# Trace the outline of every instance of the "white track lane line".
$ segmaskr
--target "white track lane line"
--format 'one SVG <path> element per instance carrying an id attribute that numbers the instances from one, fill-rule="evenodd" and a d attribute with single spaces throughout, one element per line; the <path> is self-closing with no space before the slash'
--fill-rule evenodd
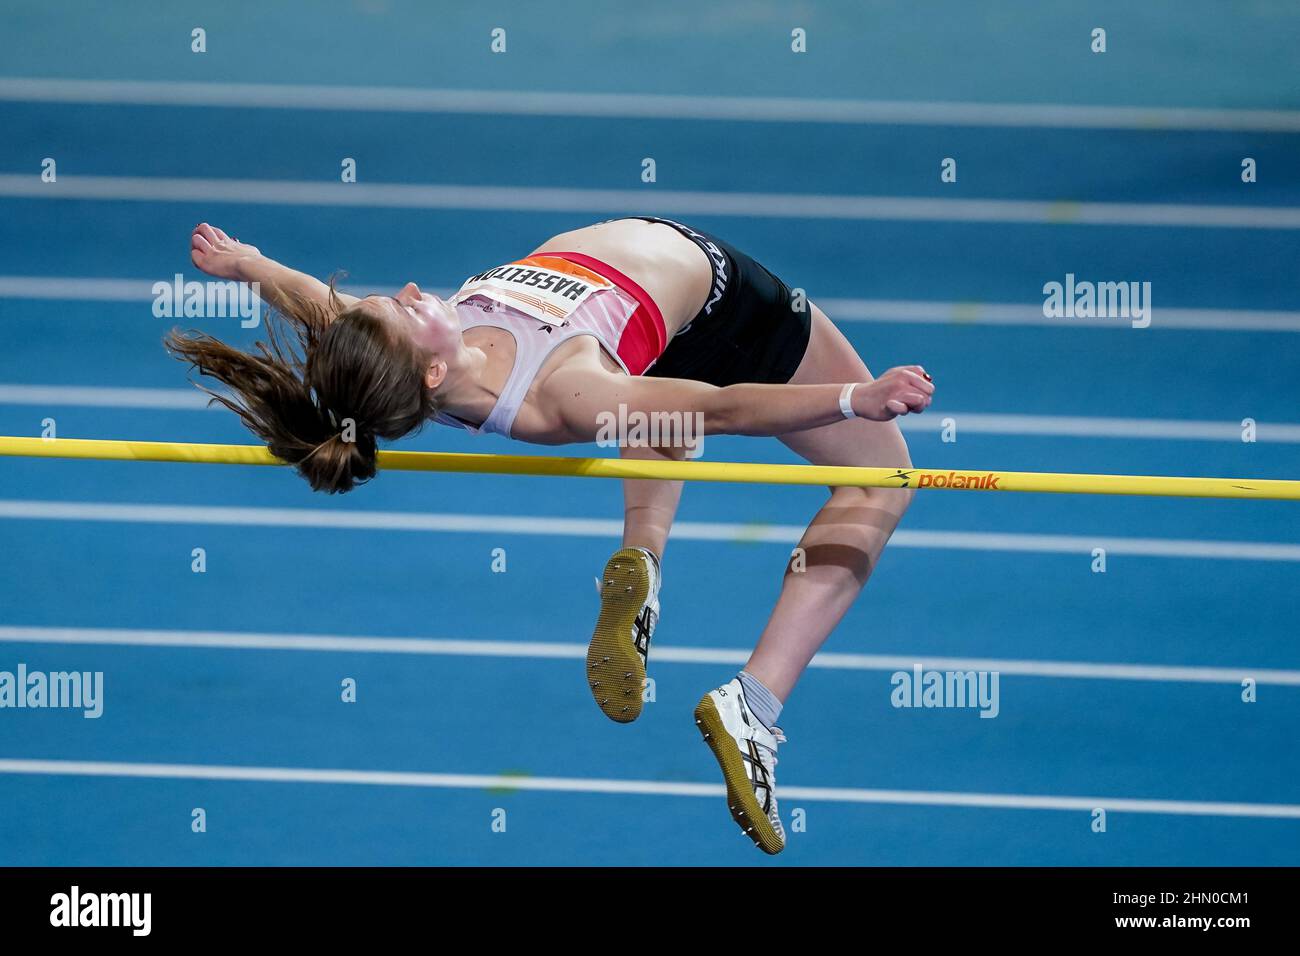
<path id="1" fill-rule="evenodd" d="M 320 652 L 401 654 L 466 657 L 501 657 L 525 659 L 583 659 L 588 647 L 581 643 L 378 637 L 271 633 L 60 627 L 0 626 L 0 643 Z M 809 666 L 821 669 L 894 672 L 920 666 L 926 670 L 953 671 L 995 671 L 1003 675 L 1064 679 L 1129 680 L 1155 682 L 1240 684 L 1247 676 L 1262 685 L 1300 686 L 1300 670 L 1169 665 L 835 653 L 818 653 Z M 750 651 L 655 645 L 654 656 L 656 662 L 709 665 L 744 665 Z"/>
<path id="2" fill-rule="evenodd" d="M 726 121 L 1043 128 L 1128 129 L 1156 132 L 1171 130 L 1300 132 L 1300 112 L 1287 110 L 1223 109 L 1029 103 L 858 100 L 784 97 L 748 97 L 615 93 L 580 93 L 527 90 L 486 90 L 164 81 L 94 80 L 0 77 L 0 100 L 34 102 L 291 109 L 380 112 L 455 113 Z"/>
<path id="3" fill-rule="evenodd" d="M 505 790 L 615 795 L 714 797 L 725 796 L 725 787 L 717 784 L 588 778 L 570 778 L 243 766 L 20 759 L 0 759 L 0 774 L 92 776 L 122 778 L 175 779 L 272 783 L 358 785 L 447 789 Z M 987 809 L 1057 810 L 1087 812 L 1097 808 L 1120 812 L 1189 816 L 1210 816 L 1300 819 L 1300 805 L 1094 797 L 814 787 L 783 785 L 781 791 L 782 799 L 842 803 L 964 807 Z"/>
<path id="4" fill-rule="evenodd" d="M 318 509 L 71 502 L 28 500 L 0 500 L 0 519 L 86 521 L 419 532 L 515 534 L 605 538 L 622 536 L 622 520 L 517 515 L 513 516 L 381 511 L 339 511 Z M 891 547 L 1052 554 L 1091 555 L 1093 548 L 1103 548 L 1112 556 L 1131 556 L 1300 562 L 1300 544 L 1237 541 L 921 530 L 903 529 L 891 536 Z M 796 544 L 806 529 L 802 526 L 678 521 L 673 526 L 673 539 L 718 542 Z"/>
<path id="5" fill-rule="evenodd" d="M 1240 443 L 1242 431 L 1239 421 L 1180 420 L 1008 414 L 932 410 L 925 416 L 907 416 L 898 422 L 905 432 L 918 434 L 940 432 L 949 417 L 967 434 L 1027 435 L 1061 437 L 1221 441 Z M 217 406 L 209 406 L 207 396 L 195 389 L 143 388 L 0 384 L 0 405 L 95 407 L 167 410 L 224 410 Z M 1257 422 L 1255 439 L 1261 443 L 1300 444 L 1300 424 L 1290 423 Z"/>
<path id="6" fill-rule="evenodd" d="M 1101 317 L 1044 317 L 1042 303 L 1003 303 L 968 301 L 892 300 L 818 297 L 815 301 L 836 322 L 881 322 L 911 324 L 943 324 L 960 326 L 1004 325 L 1080 329 L 1106 329 L 1117 332 L 1132 332 L 1130 320 Z M 1161 305 L 1154 308 L 1149 330 L 1187 330 L 1253 332 L 1300 332 L 1300 311 L 1180 308 Z M 5 285 L 0 278 L 0 296 Z"/>
<path id="7" fill-rule="evenodd" d="M 25 199 L 172 202 L 371 208 L 508 211 L 513 212 L 575 212 L 617 215 L 643 209 L 647 193 L 637 190 L 435 184 L 378 183 L 65 175 L 53 183 L 42 182 L 38 175 L 0 174 L 0 196 Z M 1300 207 L 1286 207 L 988 199 L 655 190 L 655 210 L 666 215 L 701 215 L 818 220 L 961 222 L 1049 225 L 1128 226 L 1300 230 Z"/>
<path id="8" fill-rule="evenodd" d="M 930 410 L 931 414 L 900 419 L 902 431 L 916 434 L 943 431 L 945 419 L 952 419 L 965 434 L 1030 434 L 1062 438 L 1166 438 L 1177 441 L 1242 441 L 1242 425 L 1237 421 L 1215 421 L 1168 419 L 1123 419 L 1062 415 L 1004 415 L 988 412 Z M 0 385 L 0 405 L 63 406 L 94 408 L 155 408 L 167 411 L 222 411 L 220 407 L 208 405 L 208 397 L 196 389 L 136 389 L 94 385 Z M 1300 424 L 1260 420 L 1256 425 L 1256 441 L 1266 444 L 1300 445 Z"/>
<path id="9" fill-rule="evenodd" d="M 1041 304 L 916 300 L 835 299 L 818 297 L 817 302 L 838 322 L 874 322 L 967 325 L 1008 325 L 1087 329 L 1107 328 L 1118 332 L 1131 329 L 1130 322 L 1102 317 L 1086 318 L 1044 317 Z M 154 280 L 77 277 L 0 276 L 0 298 L 117 302 L 152 301 Z M 1300 311 L 1179 308 L 1162 306 L 1154 314 L 1151 328 L 1158 330 L 1178 329 L 1207 331 L 1300 332 Z M 361 286 L 349 284 L 340 288 L 355 295 L 392 292 L 395 286 Z M 454 289 L 434 289 L 435 294 L 447 297 Z"/>
<path id="10" fill-rule="evenodd" d="M 203 411 L 209 409 L 208 396 L 196 389 L 144 388 L 85 386 L 52 386 L 0 384 L 0 405 L 91 407 L 126 409 L 183 410 Z"/>

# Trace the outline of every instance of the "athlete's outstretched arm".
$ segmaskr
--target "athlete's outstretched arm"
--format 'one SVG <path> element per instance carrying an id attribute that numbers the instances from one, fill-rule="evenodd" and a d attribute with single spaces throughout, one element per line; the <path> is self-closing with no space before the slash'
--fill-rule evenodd
<path id="1" fill-rule="evenodd" d="M 608 415 L 618 416 L 620 405 L 628 412 L 701 414 L 705 434 L 775 436 L 829 424 L 844 419 L 839 403 L 842 384 L 792 385 L 739 384 L 721 388 L 689 380 L 631 376 L 583 366 L 557 370 L 548 377 L 541 396 L 545 406 L 556 411 L 558 425 L 568 441 L 591 441 L 597 437 Z M 857 384 L 850 398 L 855 415 L 875 421 L 888 421 L 900 415 L 924 410 L 930 403 L 934 386 L 920 366 L 907 366 L 890 369 L 872 382 Z"/>
<path id="2" fill-rule="evenodd" d="M 225 279 L 259 284 L 260 297 L 274 308 L 283 312 L 290 303 L 304 300 L 316 303 L 332 313 L 336 305 L 346 309 L 359 301 L 356 297 L 335 291 L 337 303 L 331 301 L 329 286 L 315 278 L 287 267 L 261 254 L 256 247 L 231 238 L 220 229 L 201 222 L 193 231 L 191 239 L 191 259 L 204 273 Z"/>

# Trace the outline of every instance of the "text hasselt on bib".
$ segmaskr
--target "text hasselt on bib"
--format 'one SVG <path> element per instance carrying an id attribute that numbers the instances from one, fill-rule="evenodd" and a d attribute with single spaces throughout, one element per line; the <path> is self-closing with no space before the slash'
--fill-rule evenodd
<path id="1" fill-rule="evenodd" d="M 469 277 L 449 301 L 455 305 L 473 296 L 482 296 L 515 308 L 545 323 L 561 323 L 595 292 L 612 288 L 612 284 L 602 276 L 580 265 L 562 259 L 545 256 L 533 256 Z"/>

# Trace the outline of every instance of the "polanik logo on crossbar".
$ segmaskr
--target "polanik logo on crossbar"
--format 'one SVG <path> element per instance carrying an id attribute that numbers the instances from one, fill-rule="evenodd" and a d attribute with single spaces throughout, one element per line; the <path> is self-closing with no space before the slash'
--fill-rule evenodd
<path id="1" fill-rule="evenodd" d="M 925 472 L 921 474 L 917 484 L 918 489 L 927 487 L 940 488 L 982 490 L 1001 490 L 998 485 L 1001 475 L 991 473 L 977 474 L 963 474 L 952 472 L 946 474 Z"/>

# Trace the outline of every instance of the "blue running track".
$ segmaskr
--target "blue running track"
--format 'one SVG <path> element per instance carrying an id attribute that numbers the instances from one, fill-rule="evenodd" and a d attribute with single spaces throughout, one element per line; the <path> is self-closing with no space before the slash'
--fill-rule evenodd
<path id="1" fill-rule="evenodd" d="M 672 215 L 724 236 L 824 305 L 873 370 L 922 361 L 940 384 L 935 408 L 907 430 L 914 460 L 925 467 L 1300 478 L 1300 74 L 1294 69 L 1300 10 L 1290 4 L 997 2 L 840 2 L 700 4 L 433 4 L 402 0 L 276 4 L 116 3 L 100 12 L 66 0 L 0 13 L 0 434 L 133 439 L 248 442 L 233 415 L 204 409 L 159 342 L 170 321 L 152 316 L 149 285 L 187 274 L 189 229 L 205 219 L 297 268 L 379 289 L 415 280 L 436 290 L 529 250 L 546 236 L 623 211 Z M 779 778 L 784 814 L 804 824 L 771 862 L 733 827 L 689 714 L 700 694 L 735 675 L 774 602 L 790 544 L 824 497 L 821 489 L 701 485 L 687 488 L 665 569 L 664 612 L 651 662 L 657 698 L 636 725 L 612 725 L 592 706 L 580 664 L 597 606 L 593 577 L 617 542 L 622 500 L 617 482 L 392 473 L 339 500 L 318 495 L 283 470 L 0 459 L 0 670 L 104 672 L 104 713 L 0 708 L 0 865 L 498 864 L 1271 865 L 1300 863 L 1300 513 L 1294 503 L 922 492 L 868 587 L 787 704 Z M 891 673 L 934 659 L 1000 672 L 1000 713 L 891 707 Z M 1065 278 L 1151 282 L 1154 323 L 1044 321 L 1042 284 Z M 434 428 L 401 447 L 551 454 Z M 710 439 L 711 460 L 793 461 L 775 441 Z M 484 187 L 488 192 L 352 194 L 337 180 L 344 156 L 358 161 L 357 185 Z M 915 200 L 816 214 L 782 202 L 789 194 Z M 467 91 L 463 100 L 383 103 L 382 88 Z M 257 334 L 226 318 L 207 329 L 244 343 Z M 849 103 L 915 103 L 893 118 Z M 270 202 L 252 182 L 301 183 Z M 622 94 L 608 100 L 523 97 L 554 92 Z M 990 103 L 1041 106 L 1000 120 Z M 793 28 L 807 29 L 808 53 L 789 51 Z M 1107 53 L 1088 50 L 1095 26 L 1107 28 Z M 939 181 L 944 157 L 958 160 L 958 182 Z M 58 184 L 39 181 L 44 158 L 57 160 Z M 236 182 L 218 202 L 200 180 Z M 683 96 L 648 109 L 631 94 Z M 490 52 L 492 28 L 506 28 L 507 52 Z M 973 219 L 958 200 L 997 200 Z M 193 28 L 205 28 L 208 53 L 190 52 Z M 1259 181 L 1242 183 L 1242 158 L 1256 160 Z M 640 181 L 643 158 L 656 160 L 657 182 Z M 1090 203 L 1121 212 L 1092 224 Z"/>

